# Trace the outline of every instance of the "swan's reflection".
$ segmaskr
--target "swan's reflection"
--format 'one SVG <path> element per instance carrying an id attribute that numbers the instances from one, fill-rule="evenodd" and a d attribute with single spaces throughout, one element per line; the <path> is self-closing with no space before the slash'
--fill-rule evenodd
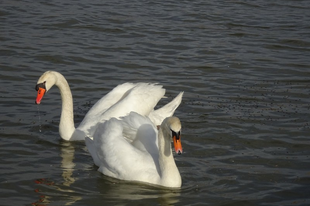
<path id="1" fill-rule="evenodd" d="M 63 185 L 67 187 L 58 187 L 58 190 L 62 192 L 67 196 L 65 205 L 71 205 L 78 201 L 82 199 L 82 197 L 75 194 L 77 194 L 74 190 L 70 189 L 70 185 L 72 185 L 76 180 L 76 179 L 73 175 L 73 173 L 75 169 L 76 164 L 73 162 L 75 154 L 75 144 L 71 142 L 61 140 L 61 152 L 60 156 L 62 157 L 61 166 L 63 170 L 62 175 L 64 181 Z M 74 193 L 75 195 L 70 195 Z"/>
<path id="2" fill-rule="evenodd" d="M 178 203 L 180 195 L 181 189 L 170 189 L 132 182 L 124 181 L 112 178 L 99 174 L 97 178 L 97 187 L 92 188 L 100 192 L 103 196 L 99 195 L 97 200 L 93 199 L 92 201 L 101 202 L 102 198 L 111 200 L 120 203 L 124 202 L 124 205 L 128 203 L 128 200 L 136 201 L 143 200 L 147 202 L 147 200 L 153 201 L 156 199 L 160 205 L 173 205 Z M 61 140 L 61 155 L 62 159 L 61 166 L 63 170 L 62 176 L 64 181 L 63 184 L 66 189 L 63 187 L 58 189 L 67 194 L 77 194 L 75 190 L 70 189 L 70 185 L 71 185 L 78 179 L 74 175 L 75 166 L 76 166 L 74 162 L 75 150 L 78 145 L 76 143 L 64 141 Z M 64 205 L 71 205 L 83 198 L 80 196 L 74 196 L 68 195 L 67 203 Z M 98 169 L 95 165 L 94 170 Z"/>
<path id="3" fill-rule="evenodd" d="M 50 189 L 59 191 L 61 194 L 61 199 L 64 203 L 61 205 L 71 205 L 78 201 L 82 199 L 82 197 L 76 195 L 77 193 L 69 187 L 77 180 L 73 175 L 75 168 L 76 164 L 73 162 L 75 154 L 75 147 L 74 143 L 61 140 L 60 143 L 60 157 L 62 158 L 61 163 L 63 182 L 60 186 L 60 184 L 49 179 L 42 178 L 35 181 L 36 184 L 40 184 L 52 186 L 46 190 L 50 192 Z M 47 192 L 42 193 L 40 189 L 37 189 L 34 191 L 40 193 L 40 199 L 36 202 L 32 203 L 32 205 L 36 205 L 49 204 L 53 203 L 55 198 L 54 195 L 55 191 L 52 192 L 50 196 Z"/>
<path id="4" fill-rule="evenodd" d="M 143 200 L 147 205 L 147 201 L 150 200 L 150 202 L 154 203 L 154 200 L 157 200 L 159 205 L 173 205 L 179 202 L 180 197 L 181 189 L 170 189 L 134 182 L 125 181 L 119 180 L 102 175 L 101 176 L 97 182 L 98 191 L 100 191 L 104 197 L 107 197 L 118 203 L 123 202 L 126 206 L 128 200 L 135 201 Z M 117 204 L 120 205 L 122 204 Z"/>
<path id="5" fill-rule="evenodd" d="M 129 200 L 136 201 L 143 200 L 147 202 L 148 199 L 153 202 L 155 198 L 160 205 L 173 205 L 179 202 L 179 200 L 181 189 L 169 189 L 140 183 L 124 181 L 108 177 L 101 174 L 97 178 L 97 185 L 94 189 L 100 192 L 103 196 L 99 195 L 97 201 L 101 203 L 102 198 L 109 199 L 116 202 L 121 203 L 127 204 Z M 68 187 L 73 184 L 77 180 L 73 173 L 75 169 L 74 157 L 77 144 L 72 142 L 61 141 L 61 155 L 62 159 L 61 166 L 63 168 L 63 172 L 62 176 L 64 180 L 63 185 L 68 186 L 66 190 L 61 189 L 66 192 L 75 192 Z M 68 196 L 68 198 L 71 198 L 66 205 L 71 205 L 77 201 L 83 199 L 79 196 Z M 97 165 L 93 168 L 97 171 Z"/>
<path id="6" fill-rule="evenodd" d="M 153 204 L 156 199 L 159 205 L 174 205 L 179 203 L 181 189 L 169 189 L 133 182 L 123 181 L 105 176 L 95 171 L 88 171 L 91 172 L 98 173 L 98 176 L 93 177 L 93 179 L 97 184 L 93 185 L 92 189 L 101 194 L 93 196 L 91 202 L 102 202 L 102 199 L 117 203 L 117 205 L 127 204 L 128 200 L 135 201 L 142 200 L 147 203 L 149 201 Z M 75 189 L 80 186 L 73 185 L 78 179 L 75 172 L 77 166 L 74 162 L 76 149 L 81 147 L 80 143 L 77 143 L 60 140 L 60 151 L 62 174 L 63 182 L 60 184 L 49 179 L 38 179 L 36 184 L 42 184 L 52 186 L 44 189 L 45 193 L 38 188 L 36 192 L 40 193 L 40 199 L 31 205 L 52 204 L 56 202 L 62 205 L 73 205 L 83 199 L 83 195 Z M 97 170 L 96 165 L 93 170 Z M 55 192 L 58 194 L 56 199 Z"/>
<path id="7" fill-rule="evenodd" d="M 71 142 L 63 141 L 61 141 L 61 152 L 60 156 L 62 157 L 61 166 L 62 170 L 63 168 L 63 172 L 62 176 L 64 180 L 63 185 L 68 186 L 68 187 L 75 182 L 75 178 L 72 175 L 76 164 L 73 162 L 74 158 L 75 149 Z"/>

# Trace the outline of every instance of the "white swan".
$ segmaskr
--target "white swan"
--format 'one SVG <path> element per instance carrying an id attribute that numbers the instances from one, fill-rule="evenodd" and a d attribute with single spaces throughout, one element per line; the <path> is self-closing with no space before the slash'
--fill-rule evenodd
<path id="1" fill-rule="evenodd" d="M 58 87 L 60 91 L 62 102 L 62 108 L 59 129 L 60 136 L 65 140 L 84 140 L 86 136 L 92 137 L 98 122 L 103 122 L 113 117 L 119 118 L 119 117 L 127 115 L 132 111 L 134 111 L 142 115 L 148 115 L 155 125 L 159 125 L 165 117 L 172 116 L 175 110 L 179 105 L 182 99 L 183 91 L 169 103 L 158 110 L 154 110 L 154 108 L 160 99 L 164 96 L 165 90 L 161 85 L 146 83 L 126 83 L 119 85 L 106 95 L 99 100 L 88 112 L 79 126 L 76 129 L 74 125 L 73 106 L 73 101 L 71 91 L 68 83 L 63 75 L 55 71 L 46 71 L 39 79 L 36 86 L 37 93 L 36 104 L 40 104 L 41 101 L 45 93 L 54 85 Z"/>
<path id="2" fill-rule="evenodd" d="M 171 141 L 174 141 L 176 153 L 181 154 L 182 150 L 180 135 L 181 125 L 180 120 L 176 117 L 167 117 L 162 123 L 158 131 L 149 118 L 140 115 L 132 111 L 128 116 L 124 117 L 120 120 L 113 118 L 99 125 L 92 139 L 88 138 L 85 139 L 87 147 L 93 159 L 95 164 L 99 167 L 99 171 L 108 176 L 123 180 L 136 181 L 168 187 L 178 188 L 181 187 L 182 182 L 180 174 L 174 160 L 171 148 Z"/>

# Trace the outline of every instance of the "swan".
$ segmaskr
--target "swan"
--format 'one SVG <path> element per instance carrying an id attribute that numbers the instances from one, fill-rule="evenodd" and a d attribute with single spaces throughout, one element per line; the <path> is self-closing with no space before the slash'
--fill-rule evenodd
<path id="1" fill-rule="evenodd" d="M 165 187 L 176 188 L 180 188 L 182 183 L 180 174 L 174 160 L 171 148 L 171 141 L 173 140 L 176 153 L 181 155 L 182 149 L 180 136 L 181 124 L 179 118 L 173 116 L 165 118 L 158 130 L 149 118 L 134 112 L 120 119 L 113 118 L 99 125 L 98 128 L 94 134 L 93 139 L 86 137 L 85 141 L 87 148 L 93 159 L 95 164 L 99 167 L 98 170 L 105 175 L 122 180 L 142 182 Z"/>
<path id="2" fill-rule="evenodd" d="M 62 101 L 62 107 L 59 127 L 59 131 L 61 138 L 68 141 L 81 140 L 85 140 L 85 136 L 92 137 L 98 123 L 101 123 L 113 117 L 118 118 L 127 115 L 132 111 L 134 111 L 140 114 L 149 116 L 152 121 L 155 125 L 160 125 L 164 118 L 172 115 L 181 102 L 183 94 L 181 91 L 171 102 L 156 110 L 154 108 L 160 99 L 164 97 L 165 90 L 161 85 L 148 83 L 126 83 L 118 85 L 111 91 L 95 103 L 92 108 L 88 111 L 83 120 L 76 129 L 74 125 L 73 104 L 72 94 L 68 83 L 64 76 L 60 73 L 55 71 L 46 71 L 38 80 L 36 86 L 37 93 L 36 104 L 40 104 L 44 95 L 55 85 L 59 88 Z"/>

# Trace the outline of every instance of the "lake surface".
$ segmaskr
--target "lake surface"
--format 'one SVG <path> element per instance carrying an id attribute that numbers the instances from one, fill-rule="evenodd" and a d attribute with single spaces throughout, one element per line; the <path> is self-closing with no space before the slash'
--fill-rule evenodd
<path id="1" fill-rule="evenodd" d="M 183 1 L 105 1 L 67 0 L 33 1 L 3 0 L 0 9 L 0 89 L 1 93 L 0 110 L 1 165 L 0 174 L 0 187 L 1 205 L 214 205 L 228 206 L 253 205 L 310 205 L 310 200 L 310 55 L 310 12 L 309 0 L 269 1 L 265 0 L 251 1 Z M 163 189 L 111 179 L 98 172 L 83 142 L 68 142 L 61 140 L 58 131 L 61 104 L 59 91 L 56 87 L 50 90 L 39 107 L 34 104 L 36 96 L 35 87 L 38 77 L 47 70 L 57 70 L 67 78 L 73 93 L 76 126 L 80 123 L 86 113 L 96 101 L 117 85 L 126 82 L 158 82 L 166 88 L 167 99 L 163 99 L 158 105 L 164 105 L 181 91 L 185 92 L 182 103 L 175 113 L 182 121 L 182 139 L 184 154 L 175 158 L 183 180 L 182 188 L 178 190 Z"/>

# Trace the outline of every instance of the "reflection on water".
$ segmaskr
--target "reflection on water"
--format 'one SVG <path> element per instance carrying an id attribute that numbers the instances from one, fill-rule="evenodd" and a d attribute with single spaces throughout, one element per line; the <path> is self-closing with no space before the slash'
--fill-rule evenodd
<path id="1" fill-rule="evenodd" d="M 104 198 L 104 202 L 108 202 L 119 205 L 124 205 L 120 202 L 127 201 L 134 201 L 138 202 L 142 200 L 156 200 L 157 203 L 161 205 L 174 205 L 180 201 L 181 189 L 170 189 L 158 187 L 150 185 L 123 181 L 105 176 L 98 172 L 97 171 L 97 167 L 91 163 L 91 169 L 95 176 L 93 177 L 89 176 L 88 179 L 80 179 L 76 170 L 76 164 L 74 164 L 76 143 L 68 142 L 61 140 L 60 145 L 61 168 L 62 173 L 61 175 L 62 179 L 56 180 L 42 178 L 35 180 L 38 188 L 34 191 L 39 194 L 39 200 L 31 204 L 34 205 L 54 205 L 55 202 L 60 203 L 63 205 L 74 205 L 75 203 L 80 201 L 94 204 L 98 201 L 98 197 L 94 198 L 94 194 L 100 193 L 101 195 L 99 199 Z M 76 181 L 78 182 L 80 189 L 76 190 Z M 87 193 L 89 197 L 84 197 Z M 90 192 L 89 187 L 93 188 Z M 87 157 L 91 160 L 90 156 Z"/>
<path id="2" fill-rule="evenodd" d="M 61 192 L 62 205 L 71 205 L 78 201 L 82 199 L 82 196 L 76 195 L 75 191 L 70 188 L 71 185 L 75 183 L 76 177 L 74 177 L 73 173 L 75 170 L 74 155 L 75 157 L 75 148 L 73 143 L 60 140 L 60 152 L 61 162 L 62 176 L 63 180 L 55 182 L 51 180 L 42 178 L 35 181 L 36 184 L 44 185 L 49 189 L 45 192 L 43 192 L 39 189 L 34 190 L 40 194 L 40 199 L 31 205 L 53 204 L 55 200 L 55 195 L 49 195 L 49 193 L 54 194 L 56 191 Z M 57 183 L 59 182 L 64 182 L 61 184 Z"/>
<path id="3" fill-rule="evenodd" d="M 61 152 L 60 156 L 62 157 L 61 166 L 62 170 L 63 168 L 63 172 L 62 176 L 64 180 L 64 185 L 69 187 L 69 186 L 75 182 L 75 178 L 73 177 L 72 177 L 75 165 L 74 161 L 73 163 L 75 151 L 74 146 L 69 142 L 65 142 L 63 141 L 61 146 Z"/>
<path id="4" fill-rule="evenodd" d="M 108 198 L 112 200 L 117 200 L 121 202 L 124 200 L 129 201 L 133 201 L 138 202 L 142 200 L 148 200 L 155 199 L 159 204 L 166 205 L 172 205 L 177 203 L 181 200 L 179 199 L 181 190 L 177 189 L 172 189 L 174 190 L 169 189 L 156 187 L 149 185 L 124 181 L 117 180 L 112 178 L 101 175 L 102 177 L 97 179 L 97 185 L 98 191 L 100 191 L 103 196 Z"/>

